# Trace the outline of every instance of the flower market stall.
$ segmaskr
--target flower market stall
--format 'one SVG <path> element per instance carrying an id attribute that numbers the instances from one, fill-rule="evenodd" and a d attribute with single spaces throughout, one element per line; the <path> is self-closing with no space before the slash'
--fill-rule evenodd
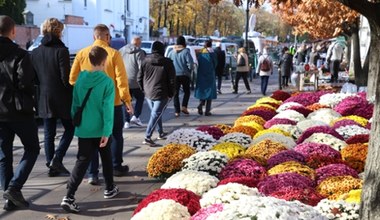
<path id="1" fill-rule="evenodd" d="M 140 202 L 134 213 L 132 220 L 142 219 L 146 220 L 169 219 L 197 220 L 274 219 L 325 220 L 329 219 L 346 220 L 359 220 L 359 207 L 361 190 L 363 185 L 362 175 L 367 155 L 373 105 L 363 94 L 343 94 L 327 91 L 309 92 L 290 94 L 283 91 L 275 91 L 271 97 L 265 97 L 258 100 L 250 106 L 231 125 L 221 124 L 176 130 L 168 136 L 166 145 L 155 152 L 151 157 L 147 166 L 149 176 L 163 180 L 162 188 L 153 192 Z"/>

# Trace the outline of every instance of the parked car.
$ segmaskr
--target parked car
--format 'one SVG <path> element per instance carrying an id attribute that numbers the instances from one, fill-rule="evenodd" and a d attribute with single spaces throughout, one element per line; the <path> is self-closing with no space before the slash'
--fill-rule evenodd
<path id="1" fill-rule="evenodd" d="M 152 48 L 154 41 L 142 41 L 141 45 L 141 49 L 145 51 L 147 54 L 151 54 L 152 52 Z"/>
<path id="2" fill-rule="evenodd" d="M 127 44 L 126 43 L 126 42 L 124 38 L 119 37 L 117 38 L 112 38 L 110 44 L 111 47 L 117 50 L 118 50 Z"/>

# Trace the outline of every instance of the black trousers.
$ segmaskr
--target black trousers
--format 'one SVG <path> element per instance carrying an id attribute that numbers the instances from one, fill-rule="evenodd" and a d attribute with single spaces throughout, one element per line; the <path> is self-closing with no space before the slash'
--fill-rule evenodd
<path id="1" fill-rule="evenodd" d="M 334 60 L 330 62 L 331 67 L 330 65 L 330 70 L 332 75 L 331 76 L 331 82 L 336 82 L 337 84 L 338 80 L 338 76 L 339 72 L 340 62 L 339 60 Z"/>
<path id="2" fill-rule="evenodd" d="M 190 96 L 190 79 L 188 76 L 182 75 L 184 76 L 177 76 L 176 79 L 176 94 L 174 97 L 174 105 L 175 111 L 176 113 L 180 113 L 180 102 L 179 98 L 180 88 L 182 86 L 184 95 L 183 93 L 182 107 L 186 107 L 187 109 Z"/>
<path id="3" fill-rule="evenodd" d="M 236 75 L 235 86 L 234 90 L 237 92 L 238 91 L 238 87 L 240 78 L 243 78 L 244 83 L 247 91 L 250 91 L 251 90 L 250 87 L 248 80 L 248 72 L 237 72 Z"/>
<path id="4" fill-rule="evenodd" d="M 106 186 L 106 190 L 111 190 L 113 187 L 113 171 L 111 151 L 111 138 L 109 140 L 106 147 L 101 148 L 99 147 L 100 143 L 100 138 L 78 138 L 78 147 L 77 160 L 72 172 L 69 180 L 67 186 L 68 191 L 67 194 L 68 197 L 73 198 L 79 186 L 83 179 L 90 162 L 93 156 L 95 150 L 98 149 L 101 157 L 103 169 L 103 174 L 105 181 Z"/>

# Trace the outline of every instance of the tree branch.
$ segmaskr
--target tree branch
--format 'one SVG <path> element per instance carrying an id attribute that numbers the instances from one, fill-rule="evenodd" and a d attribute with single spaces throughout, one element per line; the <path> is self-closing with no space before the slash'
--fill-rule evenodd
<path id="1" fill-rule="evenodd" d="M 375 21 L 380 24 L 380 13 L 376 13 L 380 11 L 380 3 L 376 3 L 370 2 L 366 0 L 337 0 L 337 1 L 350 8 L 356 11 L 364 16 L 368 19 L 374 20 Z"/>

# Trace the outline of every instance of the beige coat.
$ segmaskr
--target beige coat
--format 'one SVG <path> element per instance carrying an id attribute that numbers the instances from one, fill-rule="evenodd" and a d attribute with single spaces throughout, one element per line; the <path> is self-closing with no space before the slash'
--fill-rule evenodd
<path id="1" fill-rule="evenodd" d="M 239 60 L 243 58 L 244 60 L 245 58 L 245 64 L 247 65 L 243 66 L 237 66 L 237 72 L 249 72 L 250 68 L 249 67 L 249 62 L 248 57 L 246 53 L 239 53 L 237 57 L 237 63 L 239 63 Z"/>

